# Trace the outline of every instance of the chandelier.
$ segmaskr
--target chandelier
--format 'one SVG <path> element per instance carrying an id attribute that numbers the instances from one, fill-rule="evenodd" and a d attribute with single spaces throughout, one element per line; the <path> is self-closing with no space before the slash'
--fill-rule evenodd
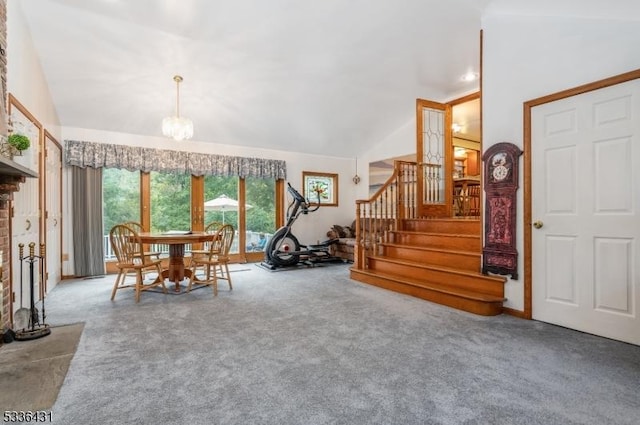
<path id="1" fill-rule="evenodd" d="M 176 115 L 174 116 L 164 118 L 162 124 L 162 131 L 164 136 L 173 138 L 174 140 L 179 141 L 189 139 L 193 136 L 193 121 L 184 117 L 180 117 L 179 108 L 179 85 L 183 80 L 182 76 L 176 75 L 173 79 L 176 83 Z"/>

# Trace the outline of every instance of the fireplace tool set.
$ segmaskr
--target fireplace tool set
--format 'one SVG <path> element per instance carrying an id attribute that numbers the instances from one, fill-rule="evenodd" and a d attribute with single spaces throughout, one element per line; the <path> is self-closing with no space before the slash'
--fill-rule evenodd
<path id="1" fill-rule="evenodd" d="M 20 275 L 21 295 L 21 302 L 22 304 L 23 278 L 23 264 L 26 263 L 29 268 L 30 308 L 28 309 L 21 307 L 15 314 L 16 324 L 23 315 L 22 322 L 26 324 L 22 328 L 15 331 L 15 340 L 29 340 L 43 337 L 50 334 L 51 330 L 49 326 L 45 321 L 45 302 L 43 297 L 42 304 L 42 313 L 41 315 L 35 304 L 35 263 L 39 261 L 39 274 L 40 282 L 44 283 L 44 274 L 45 248 L 44 244 L 40 244 L 40 255 L 35 255 L 35 242 L 29 243 L 29 255 L 24 257 L 24 244 L 19 244 Z"/>

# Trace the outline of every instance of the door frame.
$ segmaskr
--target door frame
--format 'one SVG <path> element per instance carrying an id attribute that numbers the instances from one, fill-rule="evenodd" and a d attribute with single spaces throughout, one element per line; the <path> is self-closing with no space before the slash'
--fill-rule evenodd
<path id="1" fill-rule="evenodd" d="M 42 235 L 44 227 L 43 222 L 44 197 L 42 187 L 43 180 L 42 177 L 43 164 L 42 164 L 44 141 L 43 125 L 36 118 L 12 93 L 8 93 L 7 104 L 7 113 L 10 118 L 14 108 L 27 118 L 37 129 L 37 133 L 38 141 L 29 149 L 38 149 L 37 165 L 38 173 L 36 186 L 37 209 L 39 217 L 35 224 L 37 225 L 37 241 L 44 244 L 43 235 Z M 8 222 L 9 222 L 9 285 L 9 322 L 14 324 L 14 311 L 17 298 L 15 290 L 17 285 L 22 285 L 19 290 L 24 291 L 24 282 L 21 281 L 15 282 L 14 277 L 17 272 L 14 266 L 14 262 L 18 254 L 13 248 L 14 240 L 13 235 L 15 223 L 15 194 L 10 201 Z M 39 274 L 36 278 L 38 291 L 36 303 L 43 299 L 45 294 L 44 287 L 45 283 L 40 280 Z M 35 253 L 39 255 L 39 246 Z M 25 189 L 24 184 L 22 189 Z"/>
<path id="2" fill-rule="evenodd" d="M 451 115 L 453 119 L 453 111 L 454 107 L 475 100 L 479 100 L 479 111 L 480 133 L 480 141 L 479 139 L 480 148 L 477 159 L 478 163 L 478 173 L 482 176 L 483 172 L 482 157 L 483 148 L 482 137 L 482 100 L 481 91 L 476 91 L 465 96 L 451 100 L 452 101 L 447 102 L 451 109 Z M 481 220 L 483 217 L 484 206 L 483 203 L 483 189 L 484 185 L 481 177 L 480 182 L 480 197 L 479 212 L 478 216 Z M 450 191 L 453 192 L 453 176 L 451 172 L 446 177 L 451 180 L 451 187 Z M 451 136 L 451 150 L 453 147 L 453 133 Z M 448 216 L 453 217 L 453 208 Z M 452 154 L 451 162 L 453 163 L 454 159 Z M 448 126 L 451 130 L 451 125 Z"/>
<path id="3" fill-rule="evenodd" d="M 441 103 L 426 99 L 416 99 L 416 159 L 418 171 L 417 186 L 416 191 L 418 195 L 417 204 L 417 213 L 419 217 L 451 217 L 452 211 L 452 197 L 453 181 L 451 171 L 453 166 L 451 118 L 451 104 L 447 103 Z M 442 176 L 444 180 L 444 198 L 440 204 L 430 204 L 424 202 L 424 191 L 425 183 L 423 167 L 427 164 L 423 163 L 424 153 L 423 125 L 423 109 L 432 109 L 442 111 L 444 129 Z"/>
<path id="4" fill-rule="evenodd" d="M 528 319 L 532 319 L 532 198 L 532 165 L 531 150 L 532 108 L 537 106 L 604 88 L 640 78 L 640 69 L 632 71 L 572 88 L 524 102 L 523 107 L 523 158 L 524 214 L 523 218 L 524 242 L 524 312 L 508 309 L 508 313 Z"/>
<path id="5" fill-rule="evenodd" d="M 47 209 L 47 154 L 48 140 L 60 152 L 60 173 L 58 181 L 55 183 L 59 192 L 59 201 L 58 210 L 62 215 L 63 200 L 62 164 L 63 156 L 63 151 L 62 146 L 54 136 L 45 128 L 43 130 L 43 146 L 41 158 L 41 167 L 40 175 L 42 176 L 41 187 L 42 200 L 41 201 L 41 211 L 44 210 L 44 214 L 41 213 L 41 225 L 42 227 L 41 240 L 47 247 L 47 237 L 49 213 Z M 63 224 L 61 216 L 58 229 L 59 246 L 55 248 L 59 254 L 59 265 L 58 276 L 62 280 L 63 272 Z M 43 296 L 49 291 L 49 274 L 50 266 L 48 262 L 45 262 L 45 278 L 42 286 L 44 291 Z M 52 287 L 58 284 L 60 282 L 53 282 Z"/>

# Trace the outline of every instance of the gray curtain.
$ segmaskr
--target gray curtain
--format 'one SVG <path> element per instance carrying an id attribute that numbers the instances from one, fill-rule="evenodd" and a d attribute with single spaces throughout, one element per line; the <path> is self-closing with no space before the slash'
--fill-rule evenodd
<path id="1" fill-rule="evenodd" d="M 75 276 L 93 276 L 105 274 L 104 257 L 102 206 L 102 168 L 89 168 L 72 167 L 73 244 Z"/>

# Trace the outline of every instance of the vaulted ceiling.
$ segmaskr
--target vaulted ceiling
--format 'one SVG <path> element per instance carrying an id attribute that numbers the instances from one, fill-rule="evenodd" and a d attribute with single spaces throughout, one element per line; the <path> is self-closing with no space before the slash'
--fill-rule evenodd
<path id="1" fill-rule="evenodd" d="M 175 113 L 176 89 L 172 76 L 179 74 L 185 79 L 180 87 L 180 113 L 194 121 L 194 140 L 200 141 L 349 157 L 378 142 L 411 120 L 417 97 L 442 101 L 477 89 L 478 82 L 464 82 L 461 77 L 468 71 L 479 72 L 480 21 L 486 7 L 508 6 L 513 2 L 501 0 L 319 0 L 35 0 L 9 3 L 23 10 L 62 125 L 161 137 L 161 119 Z"/>

